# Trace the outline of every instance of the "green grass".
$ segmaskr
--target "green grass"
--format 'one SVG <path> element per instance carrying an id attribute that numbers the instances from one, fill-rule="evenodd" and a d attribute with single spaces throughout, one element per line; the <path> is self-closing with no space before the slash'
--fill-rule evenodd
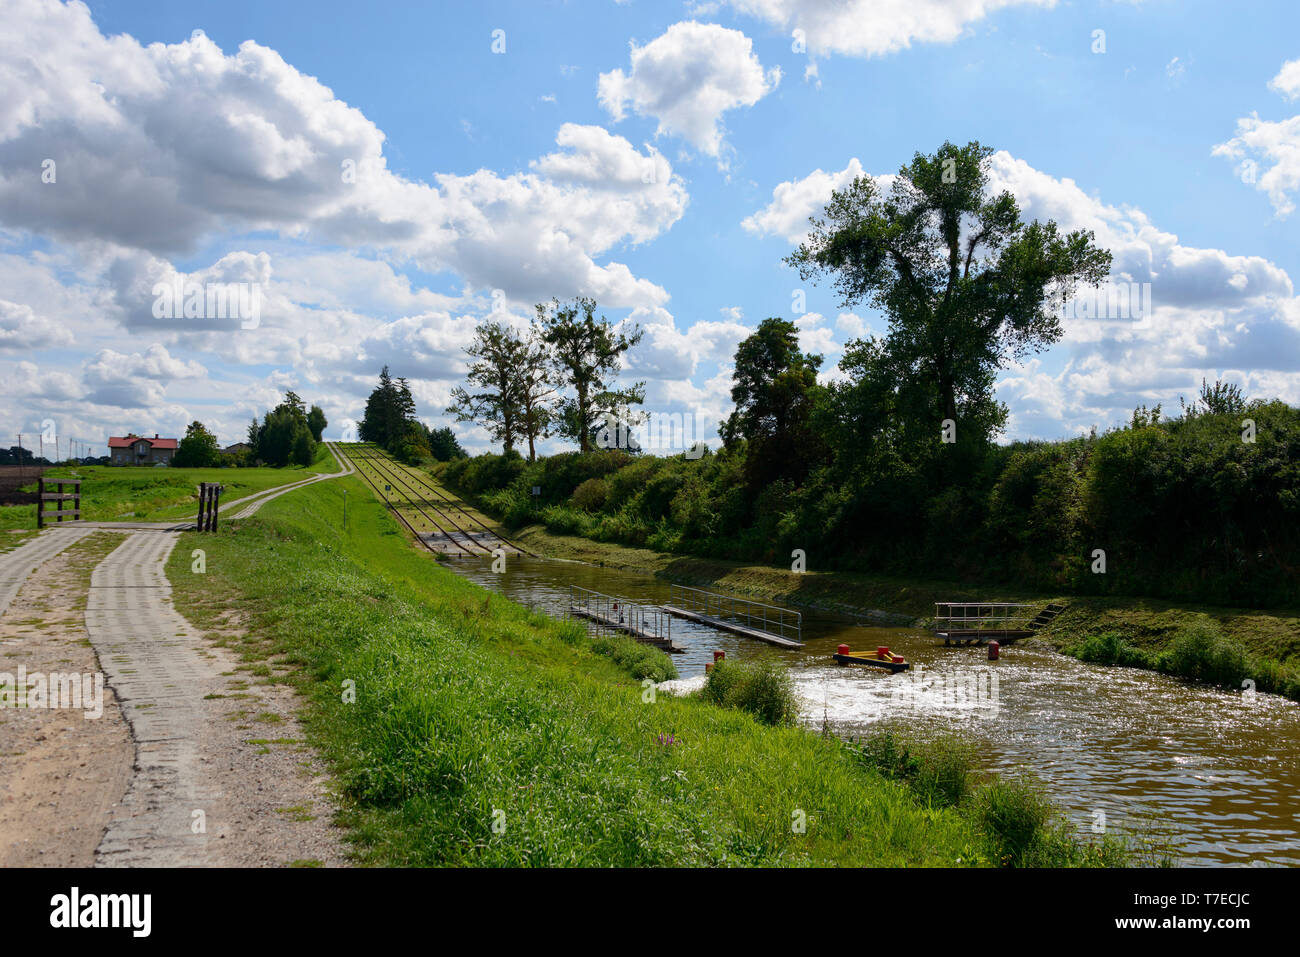
<path id="1" fill-rule="evenodd" d="M 327 458 L 317 460 L 311 468 L 230 468 L 192 469 L 125 466 L 91 466 L 53 469 L 47 474 L 51 477 L 83 478 L 81 510 L 83 519 L 94 521 L 161 521 L 193 517 L 197 510 L 197 485 L 202 482 L 216 482 L 224 485 L 223 502 L 271 489 L 310 477 L 313 473 L 337 471 L 337 464 L 322 446 Z M 36 528 L 35 504 L 0 506 L 0 530 Z M 37 484 L 33 483 L 25 489 L 34 491 Z"/>
<path id="2" fill-rule="evenodd" d="M 410 547 L 390 516 L 355 477 L 309 486 L 273 501 L 253 519 L 200 538 L 207 553 L 207 574 L 192 575 L 187 557 L 201 536 L 183 536 L 168 567 L 178 609 L 204 628 L 222 628 L 225 612 L 237 611 L 257 646 L 241 645 L 249 661 L 274 659 L 293 668 L 275 680 L 294 684 L 305 696 L 302 724 L 334 774 L 358 862 L 381 865 L 972 865 L 997 861 L 998 839 L 971 809 L 932 807 L 905 785 L 864 764 L 851 745 L 798 728 L 767 726 L 745 712 L 663 694 L 651 696 L 624 666 L 578 639 L 571 623 L 555 622 L 466 581 Z M 349 490 L 349 532 L 341 533 L 343 490 Z"/>

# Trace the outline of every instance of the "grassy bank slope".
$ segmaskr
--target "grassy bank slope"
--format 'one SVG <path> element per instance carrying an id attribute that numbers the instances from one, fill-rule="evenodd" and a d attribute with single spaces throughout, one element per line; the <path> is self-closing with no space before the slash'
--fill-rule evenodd
<path id="1" fill-rule="evenodd" d="M 531 526 L 516 536 L 518 541 L 541 554 L 645 571 L 673 581 L 766 600 L 863 615 L 881 622 L 929 619 L 935 601 L 1067 602 L 1067 611 L 1036 639 L 1071 654 L 1105 664 L 1124 664 L 1158 669 L 1239 687 L 1244 679 L 1254 680 L 1258 688 L 1300 700 L 1300 608 L 1259 610 L 1195 605 L 1148 598 L 1077 596 L 973 587 L 968 584 L 835 572 L 793 573 L 782 568 L 679 556 L 550 533 L 540 526 Z M 1177 654 L 1189 634 L 1219 636 L 1216 656 L 1237 660 L 1230 668 L 1207 670 L 1197 654 L 1188 657 Z"/>
<path id="2" fill-rule="evenodd" d="M 295 683 L 306 696 L 305 726 L 336 772 L 361 862 L 392 865 L 674 865 L 755 864 L 970 865 L 1002 859 L 1004 843 L 975 809 L 928 806 L 914 790 L 876 771 L 849 745 L 799 729 L 767 727 L 746 714 L 691 699 L 645 699 L 642 686 L 611 660 L 592 653 L 581 629 L 528 611 L 453 574 L 408 545 L 391 518 L 354 477 L 306 487 L 269 504 L 255 518 L 210 536 L 186 535 L 168 568 L 180 610 L 203 626 L 218 627 L 236 612 L 248 635 L 236 642 L 252 675 Z M 206 575 L 190 573 L 190 549 L 206 549 Z M 1098 860 L 1074 845 L 1055 860 Z M 349 532 L 341 534 L 343 489 L 349 489 Z M 807 831 L 797 834 L 791 823 L 801 810 Z M 343 699 L 354 681 L 355 704 Z"/>

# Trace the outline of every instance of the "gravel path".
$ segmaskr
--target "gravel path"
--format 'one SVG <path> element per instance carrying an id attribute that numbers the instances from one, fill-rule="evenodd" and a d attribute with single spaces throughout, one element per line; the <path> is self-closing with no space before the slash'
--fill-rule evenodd
<path id="1" fill-rule="evenodd" d="M 4 614 L 24 583 L 37 568 L 91 532 L 83 526 L 54 528 L 46 530 L 34 538 L 0 555 L 0 615 Z"/>
<path id="2" fill-rule="evenodd" d="M 174 608 L 165 567 L 182 531 L 194 523 L 135 523 L 83 523 L 50 530 L 0 556 L 0 613 L 6 609 L 37 569 L 57 577 L 59 553 L 101 527 L 124 533 L 122 543 L 93 568 L 85 604 L 83 642 L 87 639 L 102 672 L 115 715 L 123 720 L 135 758 L 124 796 L 113 795 L 108 805 L 86 790 L 103 761 L 94 754 L 87 772 L 85 749 L 52 748 L 39 775 L 42 782 L 59 781 L 55 795 L 70 809 L 83 797 L 91 833 L 103 833 L 92 858 L 97 866 L 280 866 L 293 863 L 334 866 L 347 863 L 340 832 L 330 824 L 336 810 L 323 766 L 305 741 L 296 717 L 299 701 L 285 685 L 258 681 L 239 669 L 240 657 L 191 626 Z M 353 472 L 342 460 L 340 469 L 227 504 L 240 507 L 230 519 L 249 518 L 265 503 L 296 488 Z M 43 847 L 55 825 L 14 805 L 15 814 Z M 40 637 L 45 641 L 66 624 L 47 611 L 38 616 Z M 33 641 L 20 650 L 29 655 L 37 649 Z M 70 810 L 60 820 L 81 820 Z"/>

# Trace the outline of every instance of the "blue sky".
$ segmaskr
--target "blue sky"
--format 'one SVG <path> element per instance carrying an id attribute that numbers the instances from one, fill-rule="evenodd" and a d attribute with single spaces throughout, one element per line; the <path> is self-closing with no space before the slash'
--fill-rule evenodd
<path id="1" fill-rule="evenodd" d="M 1174 407 L 1206 377 L 1226 374 L 1260 397 L 1300 402 L 1300 257 L 1294 201 L 1300 190 L 1300 18 L 1292 4 L 1012 0 L 845 3 L 835 15 L 809 0 L 732 0 L 718 3 L 314 4 L 15 1 L 0 38 L 0 217 L 0 363 L 6 431 L 32 433 L 50 419 L 62 436 L 95 441 L 130 429 L 175 434 L 199 417 L 229 442 L 286 387 L 324 405 L 333 433 L 359 410 L 381 364 L 411 377 L 423 417 L 438 425 L 475 323 L 495 308 L 521 322 L 539 298 L 594 294 L 611 320 L 634 319 L 648 331 L 625 376 L 649 381 L 649 408 L 715 421 L 728 409 L 729 361 L 738 339 L 769 314 L 799 319 L 806 347 L 825 353 L 828 375 L 847 339 L 885 326 L 865 304 L 842 309 L 830 289 L 802 284 L 780 261 L 829 190 L 856 174 L 891 174 L 916 151 L 974 139 L 995 148 L 994 181 L 1015 193 L 1027 214 L 1095 230 L 1116 255 L 1115 281 L 1151 284 L 1152 311 L 1139 322 L 1067 321 L 1065 338 L 1045 354 L 1003 372 L 998 393 L 1012 411 L 1007 438 L 1055 437 L 1122 422 L 1138 401 Z M 257 327 L 155 318 L 153 285 L 180 276 L 200 282 L 255 282 L 264 296 Z M 341 184 L 335 170 L 352 157 L 363 171 L 355 184 Z M 457 426 L 469 448 L 489 447 L 480 430 Z M 792 313 L 794 289 L 806 292 L 807 314 Z M 40 181 L 44 160 L 56 162 L 57 181 Z"/>

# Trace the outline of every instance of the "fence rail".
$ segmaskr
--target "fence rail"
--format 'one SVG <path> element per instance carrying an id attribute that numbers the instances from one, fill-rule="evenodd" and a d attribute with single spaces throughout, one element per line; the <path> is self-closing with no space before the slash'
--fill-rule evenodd
<path id="1" fill-rule="evenodd" d="M 736 623 L 751 629 L 766 632 L 788 640 L 802 642 L 802 616 L 799 612 L 759 602 L 729 596 L 681 585 L 673 584 L 670 588 L 670 604 L 692 613 Z"/>
<path id="2" fill-rule="evenodd" d="M 934 619 L 937 630 L 942 631 L 946 628 L 964 631 L 987 630 L 1003 631 L 1016 629 L 1018 623 L 1028 623 L 1036 618 L 1039 605 L 1022 603 L 971 603 L 937 602 Z"/>
<path id="3" fill-rule="evenodd" d="M 56 523 L 61 523 L 65 517 L 80 520 L 81 479 L 48 478 L 41 476 L 38 480 L 37 507 L 37 528 L 42 529 L 52 517 Z M 51 513 L 46 507 L 46 502 L 57 502 L 57 508 Z M 64 501 L 71 501 L 74 505 L 69 509 L 64 508 Z M 75 490 L 69 493 L 62 490 L 69 485 Z M 60 490 L 56 492 L 46 491 L 53 486 Z"/>
<path id="4" fill-rule="evenodd" d="M 633 602 L 621 597 L 609 595 L 575 585 L 569 585 L 569 617 L 582 617 L 595 625 L 598 632 L 619 631 L 638 638 L 671 645 L 671 629 L 672 617 L 660 607 Z"/>

